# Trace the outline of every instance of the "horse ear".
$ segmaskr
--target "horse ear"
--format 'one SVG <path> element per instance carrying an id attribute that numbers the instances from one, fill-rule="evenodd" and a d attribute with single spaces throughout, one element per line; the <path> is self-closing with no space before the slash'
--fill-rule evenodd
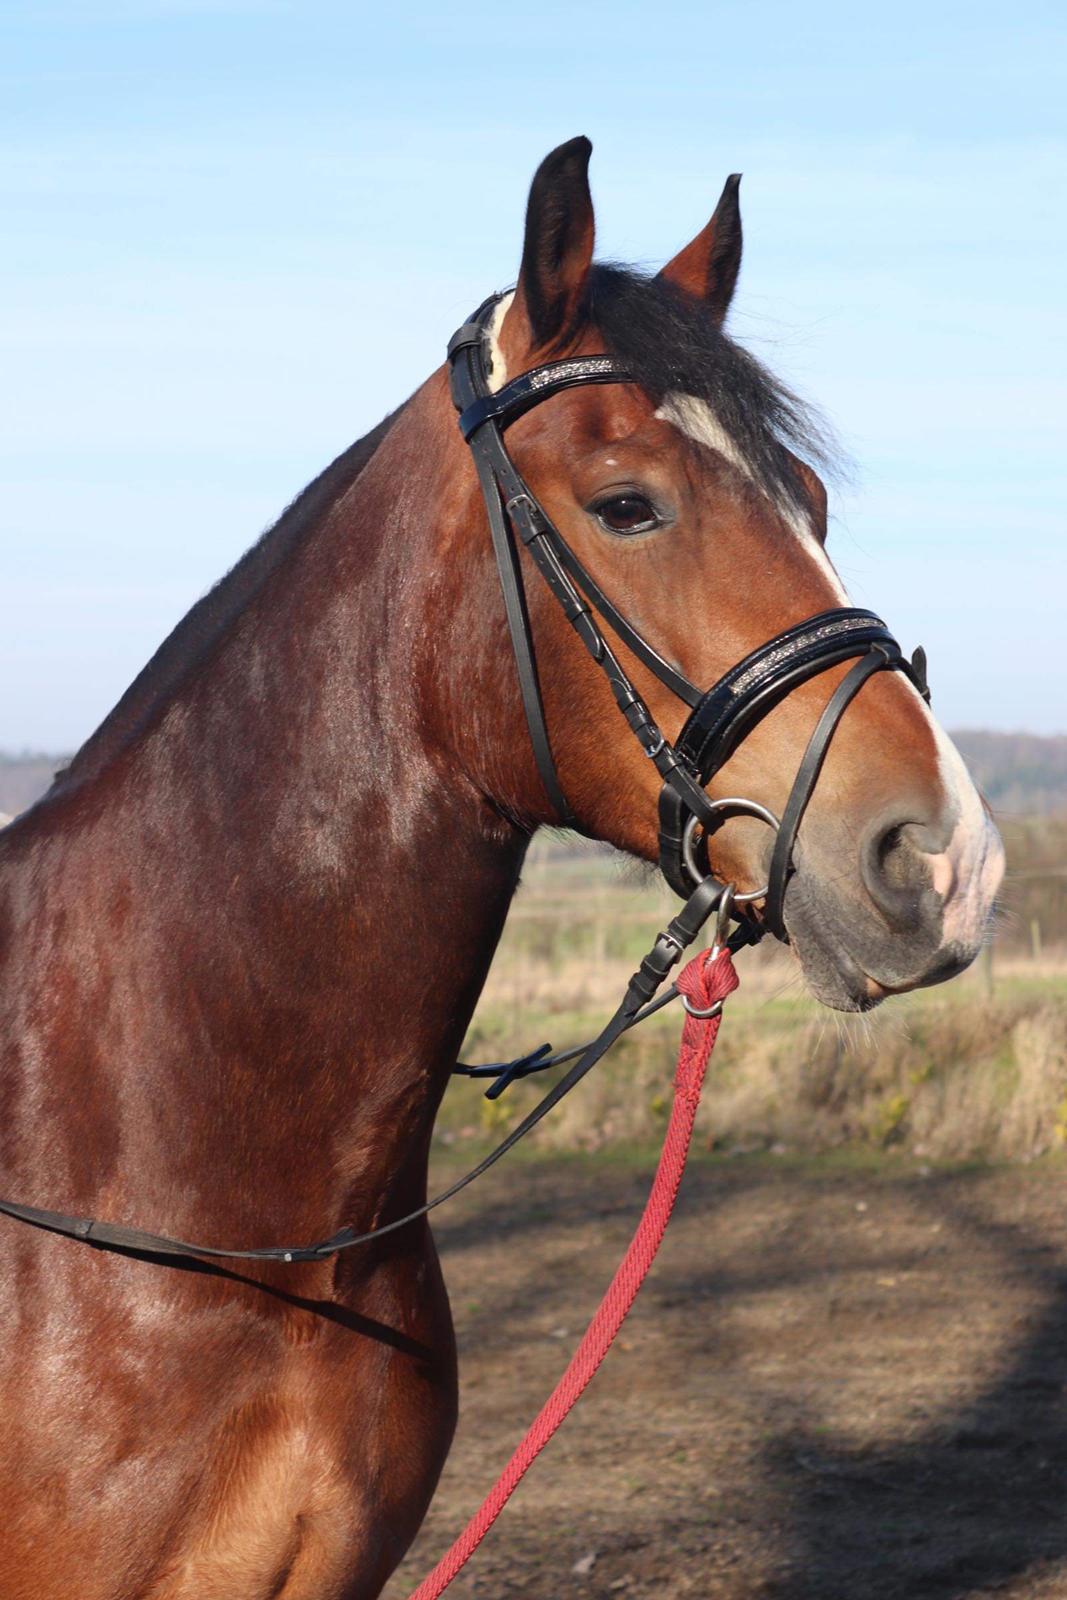
<path id="1" fill-rule="evenodd" d="M 691 295 L 705 301 L 716 320 L 721 323 L 725 319 L 736 285 L 742 256 L 742 230 L 739 201 L 740 174 L 732 174 L 727 180 L 716 208 L 707 226 L 662 269 L 660 276 Z"/>
<path id="2" fill-rule="evenodd" d="M 561 347 L 577 326 L 593 253 L 595 228 L 593 207 L 588 180 L 588 165 L 593 145 L 582 135 L 556 148 L 543 160 L 533 179 L 527 206 L 523 255 L 513 310 L 526 319 L 532 348 Z"/>

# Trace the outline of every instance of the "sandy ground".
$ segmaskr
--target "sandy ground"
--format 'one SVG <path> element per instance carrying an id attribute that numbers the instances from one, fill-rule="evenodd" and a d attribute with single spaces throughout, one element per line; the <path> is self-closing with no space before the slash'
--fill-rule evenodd
<path id="1" fill-rule="evenodd" d="M 932 1171 L 909 1161 L 805 1163 L 768 1157 L 698 1161 L 691 1169 L 659 1262 L 622 1336 L 577 1411 L 544 1454 L 450 1596 L 457 1600 L 536 1600 L 700 1596 L 715 1600 L 914 1600 L 994 1594 L 1012 1600 L 1067 1598 L 1067 1173 L 1062 1160 L 996 1170 Z M 388 1597 L 405 1597 L 477 1504 L 564 1365 L 625 1245 L 646 1193 L 653 1160 L 517 1159 L 456 1202 L 438 1228 L 460 1338 L 462 1395 L 459 1435 L 430 1515 Z"/>

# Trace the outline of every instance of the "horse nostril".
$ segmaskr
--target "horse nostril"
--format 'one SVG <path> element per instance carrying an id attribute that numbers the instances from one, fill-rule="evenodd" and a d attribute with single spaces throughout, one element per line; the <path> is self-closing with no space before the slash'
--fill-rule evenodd
<path id="1" fill-rule="evenodd" d="M 904 835 L 905 824 L 899 823 L 888 827 L 876 842 L 877 865 L 880 877 L 895 887 L 907 887 L 907 878 L 910 861 L 909 842 Z"/>
<path id="2" fill-rule="evenodd" d="M 861 875 L 868 894 L 878 910 L 893 929 L 904 932 L 915 931 L 934 910 L 929 897 L 933 887 L 931 867 L 929 828 L 915 820 L 899 818 L 888 823 L 883 821 L 873 828 L 861 848 L 860 861 Z"/>

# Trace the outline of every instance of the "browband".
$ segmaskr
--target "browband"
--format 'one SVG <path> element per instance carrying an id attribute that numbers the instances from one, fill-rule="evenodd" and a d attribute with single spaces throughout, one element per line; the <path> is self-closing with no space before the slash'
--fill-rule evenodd
<path id="1" fill-rule="evenodd" d="M 595 355 L 557 361 L 534 368 L 503 385 L 498 391 L 484 393 L 464 408 L 458 419 L 461 433 L 466 440 L 489 419 L 495 419 L 504 427 L 545 398 L 568 388 L 591 383 L 634 382 L 632 373 L 623 363 L 607 355 Z"/>

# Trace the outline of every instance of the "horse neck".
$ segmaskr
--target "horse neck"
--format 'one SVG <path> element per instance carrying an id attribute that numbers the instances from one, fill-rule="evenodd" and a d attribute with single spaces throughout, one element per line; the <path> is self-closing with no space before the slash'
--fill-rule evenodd
<path id="1" fill-rule="evenodd" d="M 140 1092 L 146 1050 L 155 1058 L 150 1093 L 199 1110 L 188 1138 L 209 1163 L 225 1142 L 229 1171 L 244 1151 L 255 1191 L 262 1189 L 264 1161 L 277 1179 L 297 1150 L 292 1186 L 307 1182 L 307 1150 L 330 1152 L 328 1181 L 303 1226 L 332 1226 L 331 1210 L 355 1184 L 373 1212 L 400 1143 L 424 1154 L 432 1117 L 476 1002 L 517 881 L 527 838 L 484 803 L 454 754 L 464 715 L 456 708 L 448 731 L 434 728 L 425 684 L 440 692 L 442 650 L 461 684 L 477 677 L 440 582 L 432 485 L 447 480 L 455 461 L 440 425 L 440 386 L 432 383 L 409 406 L 357 480 L 243 607 L 222 640 L 169 689 L 127 745 L 43 814 L 58 819 L 48 896 L 76 921 L 81 937 L 67 941 L 67 958 L 83 1003 L 120 995 L 126 1008 L 124 1092 Z M 121 937 L 100 939 L 121 900 Z M 83 960 L 87 945 L 107 955 Z"/>

